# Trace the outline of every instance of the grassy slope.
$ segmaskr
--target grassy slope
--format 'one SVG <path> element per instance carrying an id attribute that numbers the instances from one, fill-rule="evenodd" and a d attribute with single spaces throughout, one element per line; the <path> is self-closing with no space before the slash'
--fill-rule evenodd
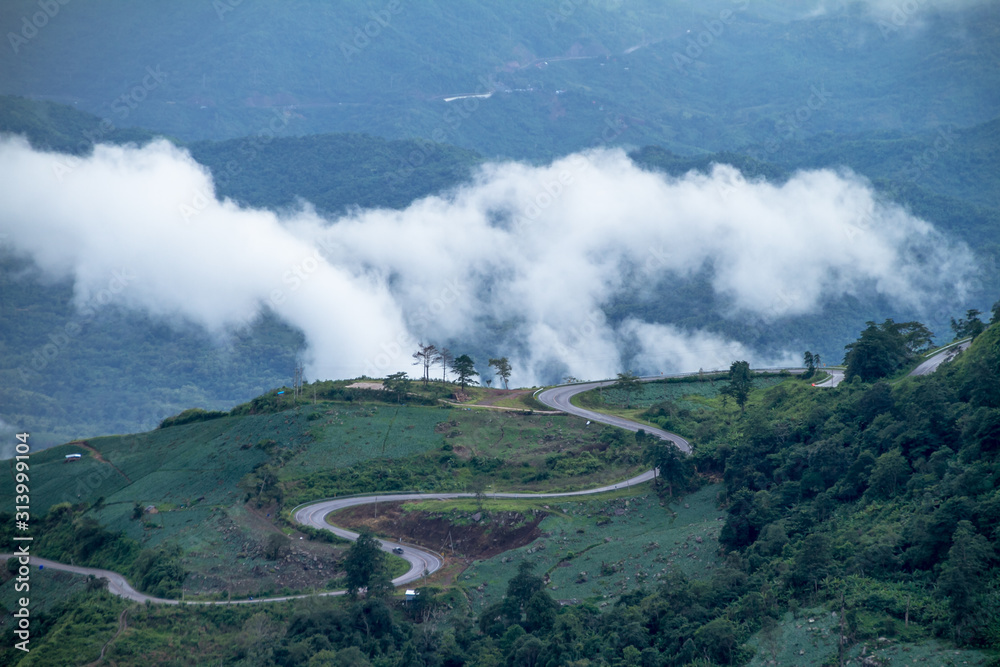
<path id="1" fill-rule="evenodd" d="M 695 420 L 685 419 L 680 423 L 676 432 L 684 437 L 698 439 L 697 423 L 712 418 L 708 412 L 731 413 L 734 409 L 733 401 L 727 401 L 728 411 L 718 399 L 721 390 L 728 384 L 724 375 L 706 375 L 705 381 L 693 381 L 670 379 L 641 384 L 640 389 L 627 398 L 624 391 L 614 386 L 579 394 L 572 399 L 574 404 L 584 408 L 607 414 L 626 418 L 658 428 L 666 428 L 652 419 L 649 409 L 658 404 L 668 404 L 685 416 L 697 415 Z M 760 390 L 775 386 L 787 381 L 798 382 L 797 378 L 778 376 L 756 376 L 753 388 Z M 761 392 L 752 392 L 748 405 L 752 406 L 761 397 Z M 627 400 L 633 407 L 625 408 Z"/>
<path id="2" fill-rule="evenodd" d="M 531 544 L 474 564 L 459 579 L 476 611 L 498 601 L 503 594 L 505 582 L 515 575 L 521 561 L 527 559 L 536 564 L 535 572 L 549 574 L 548 590 L 555 599 L 589 600 L 596 603 L 611 602 L 620 595 L 641 588 L 654 588 L 659 578 L 674 569 L 693 579 L 707 578 L 719 564 L 717 537 L 723 513 L 716 508 L 717 485 L 710 485 L 671 504 L 667 510 L 646 484 L 635 489 L 572 502 L 549 502 L 552 513 L 540 524 L 545 535 Z M 491 501 L 485 503 L 486 512 L 491 509 Z"/>
<path id="3" fill-rule="evenodd" d="M 747 667 L 764 667 L 775 664 L 794 665 L 801 667 L 824 667 L 836 663 L 839 622 L 836 612 L 821 608 L 786 613 L 774 631 L 757 633 L 749 643 L 759 650 Z M 980 651 L 964 649 L 958 651 L 954 646 L 936 640 L 908 641 L 884 638 L 880 641 L 876 640 L 863 642 L 846 652 L 845 660 L 851 660 L 851 664 L 856 664 L 863 649 L 866 656 L 874 656 L 887 662 L 877 664 L 932 665 L 936 667 L 981 666 L 991 664 L 990 658 Z"/>
<path id="4" fill-rule="evenodd" d="M 38 517 L 60 502 L 93 504 L 101 497 L 104 505 L 87 513 L 113 532 L 122 532 L 146 548 L 177 543 L 185 552 L 185 567 L 192 571 L 187 592 L 222 590 L 255 592 L 282 586 L 271 562 L 262 557 L 261 546 L 278 514 L 271 504 L 258 511 L 243 506 L 244 492 L 236 485 L 259 465 L 282 459 L 277 475 L 286 489 L 286 506 L 351 490 L 330 481 L 338 479 L 363 491 L 392 490 L 392 469 L 412 472 L 422 489 L 465 489 L 480 484 L 498 489 L 542 490 L 553 486 L 583 488 L 622 478 L 638 469 L 638 453 L 624 450 L 617 464 L 574 469 L 574 452 L 600 446 L 601 432 L 572 417 L 370 403 L 322 403 L 276 413 L 223 418 L 125 436 L 111 436 L 87 440 L 88 447 L 72 443 L 32 454 L 33 510 Z M 140 521 L 130 518 L 135 504 L 158 509 Z M 66 463 L 63 456 L 76 451 L 85 455 L 79 462 Z M 259 444 L 273 440 L 276 448 L 270 454 Z M 552 477 L 526 481 L 549 469 Z M 476 467 L 474 456 L 494 463 Z M 303 545 L 325 554 L 333 548 Z M 4 487 L 4 498 L 12 502 L 10 487 Z M 371 471 L 371 477 L 358 478 L 358 471 Z M 559 457 L 559 465 L 549 466 L 551 456 Z"/>
<path id="5" fill-rule="evenodd" d="M 551 576 L 550 589 L 554 597 L 604 599 L 632 590 L 640 583 L 653 587 L 657 576 L 675 565 L 695 578 L 708 577 L 715 564 L 714 547 L 721 513 L 714 506 L 718 488 L 709 486 L 673 505 L 678 518 L 671 520 L 653 496 L 640 494 L 549 504 L 558 513 L 543 524 L 545 549 L 538 549 L 538 543 L 476 565 L 460 580 L 476 608 L 496 599 L 521 558 L 532 558 Z M 849 605 L 877 611 L 863 611 L 859 622 L 873 630 L 894 623 L 899 637 L 882 650 L 895 656 L 922 657 L 926 660 L 952 660 L 956 654 L 944 655 L 945 645 L 931 642 L 914 644 L 903 640 L 919 636 L 928 620 L 941 613 L 938 604 L 908 584 L 850 577 L 845 587 Z M 176 442 L 201 430 L 215 442 L 226 442 L 224 434 L 242 434 L 245 442 L 251 424 L 253 436 L 273 434 L 282 439 L 303 426 L 323 434 L 322 427 L 333 427 L 340 436 L 352 433 L 345 412 L 333 411 L 326 417 L 343 419 L 344 425 L 308 420 L 306 408 L 297 416 L 290 412 L 194 424 L 144 436 Z M 909 513 L 906 504 L 874 502 L 853 514 L 846 508 L 836 515 L 835 528 L 862 545 L 877 543 L 883 536 L 898 534 Z M 820 392 L 803 383 L 792 382 L 753 393 L 753 405 L 787 416 L 804 415 L 820 404 L 829 405 L 854 392 L 854 388 Z M 829 623 L 808 624 L 808 615 L 784 620 L 780 642 L 790 659 L 819 663 L 830 658 Z M 94 441 L 113 460 L 120 447 L 123 470 L 141 474 L 146 464 L 135 457 L 137 450 L 124 439 L 112 438 Z M 381 423 L 389 424 L 394 406 L 355 406 L 350 418 L 358 426 Z M 897 616 L 910 595 L 914 599 L 913 635 L 900 631 Z M 82 471 L 89 463 L 69 464 L 56 463 L 56 453 L 47 461 L 41 453 L 42 467 L 79 465 Z M 966 650 L 958 656 L 974 665 L 982 659 L 982 654 Z M 622 568 L 601 577 L 601 563 Z M 159 647 L 169 654 L 168 639 L 161 633 Z M 442 414 L 479 415 L 484 413 L 439 410 Z M 997 337 L 993 329 L 983 339 L 987 345 Z M 972 357 L 965 355 L 955 364 L 966 365 Z M 767 652 L 766 638 L 758 637 L 759 646 Z M 695 398 L 694 405 L 719 399 Z M 628 499 L 629 505 L 624 514 L 616 513 Z M 568 567 L 558 567 L 573 551 Z M 190 457 L 198 448 L 180 451 Z M 818 608 L 814 616 L 830 613 Z M 587 581 L 578 582 L 585 571 Z M 693 539 L 702 536 L 700 545 Z"/>

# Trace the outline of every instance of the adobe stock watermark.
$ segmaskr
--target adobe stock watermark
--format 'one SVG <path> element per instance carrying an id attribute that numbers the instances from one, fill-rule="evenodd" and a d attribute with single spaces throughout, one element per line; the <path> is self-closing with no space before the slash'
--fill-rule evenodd
<path id="1" fill-rule="evenodd" d="M 144 77 L 128 91 L 113 100 L 110 105 L 111 109 L 118 118 L 120 122 L 124 122 L 134 110 L 138 108 L 148 97 L 150 93 L 157 89 L 167 79 L 167 74 L 162 71 L 160 65 L 146 67 Z M 115 122 L 109 117 L 103 117 L 97 129 L 81 131 L 84 137 L 77 145 L 78 150 L 85 152 L 92 146 L 98 144 L 109 134 L 117 129 Z M 84 158 L 68 154 L 62 154 L 53 166 L 54 173 L 60 182 L 83 162 Z"/>
<path id="2" fill-rule="evenodd" d="M 543 179 L 527 201 L 519 206 L 513 216 L 514 224 L 521 228 L 536 223 L 542 214 L 557 202 L 568 189 L 576 185 L 576 177 L 594 167 L 591 157 L 585 153 L 578 152 L 567 158 L 568 165 L 554 176 Z M 606 117 L 601 134 L 591 146 L 598 147 L 610 144 L 628 129 L 628 125 L 619 118 Z"/>
<path id="3" fill-rule="evenodd" d="M 480 108 L 480 100 L 485 99 L 499 88 L 499 84 L 491 78 L 480 75 L 477 80 L 477 86 L 474 93 L 458 97 L 451 102 L 445 102 L 448 107 L 442 115 L 443 124 L 436 127 L 429 135 L 430 142 L 420 144 L 403 158 L 400 159 L 397 169 L 386 173 L 383 178 L 387 187 L 394 190 L 405 183 L 417 169 L 423 166 L 437 148 L 437 144 L 445 143 L 451 136 L 455 135 L 463 123 Z"/>
<path id="4" fill-rule="evenodd" d="M 394 16 L 399 15 L 403 10 L 402 0 L 389 0 L 383 8 L 370 14 L 371 19 L 362 25 L 354 27 L 352 39 L 348 42 L 344 41 L 340 42 L 339 48 L 346 62 L 350 63 L 352 59 L 358 56 L 365 49 L 389 27 Z"/>
<path id="5" fill-rule="evenodd" d="M 891 14 L 887 18 L 881 18 L 875 21 L 884 41 L 888 41 L 892 36 L 910 24 L 915 18 L 921 9 L 925 8 L 927 4 L 927 0 L 905 0 L 893 5 Z"/>
<path id="6" fill-rule="evenodd" d="M 914 183 L 921 179 L 943 154 L 949 151 L 956 141 L 955 129 L 942 127 L 937 129 L 937 135 L 932 145 L 917 155 L 911 158 L 905 166 L 900 170 L 900 177 L 905 180 Z"/>
<path id="7" fill-rule="evenodd" d="M 41 9 L 30 16 L 21 16 L 21 25 L 18 33 L 10 31 L 6 34 L 14 55 L 19 54 L 20 50 L 39 34 L 40 30 L 44 29 L 49 23 L 54 18 L 60 13 L 62 7 L 68 4 L 72 0 L 38 0 L 36 4 Z"/>
<path id="8" fill-rule="evenodd" d="M 585 344 L 606 327 L 607 322 L 605 314 L 599 308 L 593 308 L 587 312 L 582 320 L 577 324 L 559 332 L 558 337 L 554 344 L 554 348 L 557 354 L 564 358 L 568 358 L 575 354 Z"/>
<path id="9" fill-rule="evenodd" d="M 276 313 L 279 306 L 285 303 L 289 296 L 299 290 L 326 261 L 318 248 L 311 253 L 290 265 L 281 275 L 281 282 L 284 287 L 276 287 L 269 292 L 263 304 Z M 230 336 L 225 345 L 225 351 L 231 354 L 235 351 L 234 337 L 243 343 L 250 338 L 251 332 L 258 316 L 256 311 L 252 317 L 246 317 L 239 320 L 233 328 Z M 324 242 L 320 242 L 320 247 L 329 247 Z"/>
<path id="10" fill-rule="evenodd" d="M 760 311 L 752 313 L 744 322 L 744 338 L 747 345 L 752 345 L 760 340 L 764 335 L 765 331 L 777 320 L 801 309 L 804 299 L 802 294 L 794 290 L 787 290 L 783 288 L 777 290 L 768 305 Z"/>
<path id="11" fill-rule="evenodd" d="M 449 106 L 442 115 L 443 124 L 435 128 L 429 136 L 430 142 L 420 145 L 399 162 L 398 168 L 384 175 L 385 185 L 394 190 L 406 182 L 418 168 L 422 166 L 437 148 L 436 144 L 444 143 L 457 134 L 461 126 L 479 110 L 482 100 L 488 99 L 498 90 L 502 90 L 504 86 L 492 78 L 480 75 L 477 80 L 477 86 L 474 93 L 454 97 L 450 102 L 445 103 Z M 605 117 L 601 133 L 591 142 L 590 147 L 597 147 L 608 145 L 624 133 L 629 128 L 621 115 L 610 115 Z"/>
<path id="12" fill-rule="evenodd" d="M 775 133 L 766 139 L 763 144 L 763 153 L 757 149 L 748 150 L 746 155 L 763 164 L 780 149 L 782 140 L 790 140 L 795 138 L 834 95 L 825 87 L 825 83 L 810 86 L 810 93 L 803 104 L 775 120 Z M 741 172 L 736 178 L 717 182 L 716 187 L 722 200 L 726 201 L 731 193 L 747 185 L 747 177 L 763 176 L 755 170 L 748 170 L 745 174 Z"/>
<path id="13" fill-rule="evenodd" d="M 227 13 L 228 14 L 232 12 L 243 3 L 244 0 L 213 0 L 212 5 L 220 21 L 224 21 Z"/>
<path id="14" fill-rule="evenodd" d="M 689 29 L 687 42 L 683 52 L 675 51 L 672 56 L 674 66 L 682 75 L 689 75 L 691 67 L 697 63 L 701 64 L 701 58 L 719 39 L 725 32 L 727 27 L 735 21 L 737 13 L 744 11 L 750 6 L 750 0 L 732 0 L 732 4 L 736 6 L 735 10 L 729 9 L 720 10 L 717 19 L 704 19 L 697 32 Z"/>
<path id="15" fill-rule="evenodd" d="M 113 272 L 107 286 L 91 296 L 75 316 L 62 327 L 58 328 L 47 336 L 47 342 L 35 348 L 32 352 L 28 367 L 20 366 L 17 370 L 26 385 L 31 379 L 30 371 L 41 372 L 78 336 L 83 332 L 84 328 L 95 316 L 98 309 L 112 303 L 115 299 L 136 277 L 127 267 Z"/>
<path id="16" fill-rule="evenodd" d="M 76 485 L 71 489 L 67 486 L 60 497 L 60 502 L 68 503 L 75 505 L 80 502 L 84 498 L 89 496 L 100 488 L 106 480 L 116 474 L 115 469 L 109 464 L 102 464 L 89 471 L 86 476 L 76 478 Z M 131 444 L 138 441 L 133 436 L 130 440 Z"/>
<path id="17" fill-rule="evenodd" d="M 558 5 L 555 11 L 546 8 L 545 15 L 551 30 L 555 30 L 558 25 L 565 22 L 574 15 L 578 8 L 586 4 L 596 5 L 595 0 L 561 0 Z"/>
<path id="18" fill-rule="evenodd" d="M 657 246 L 648 248 L 645 256 L 642 260 L 638 267 L 637 276 L 646 279 L 654 276 L 670 265 L 671 254 L 661 246 Z"/>
<path id="19" fill-rule="evenodd" d="M 875 207 L 873 206 L 863 212 L 860 216 L 844 225 L 844 232 L 848 240 L 853 243 L 858 237 L 867 233 L 875 226 L 876 222 Z"/>
<path id="20" fill-rule="evenodd" d="M 219 171 L 212 173 L 213 182 L 218 189 L 225 189 L 233 178 L 239 174 L 250 163 L 257 159 L 261 150 L 277 137 L 279 132 L 288 125 L 290 115 L 274 109 L 273 116 L 265 128 L 243 139 L 236 150 L 242 159 L 238 161 L 234 159 L 226 162 Z M 193 218 L 209 207 L 216 200 L 215 193 L 202 189 L 194 192 L 190 200 L 178 203 L 178 210 L 183 223 L 190 224 Z"/>
<path id="21" fill-rule="evenodd" d="M 776 132 L 786 140 L 792 140 L 813 117 L 815 113 L 824 108 L 828 100 L 832 97 L 832 93 L 827 90 L 824 83 L 820 83 L 818 87 L 814 85 L 810 87 L 810 94 L 805 103 L 794 110 L 779 118 L 775 123 Z"/>
<path id="22" fill-rule="evenodd" d="M 530 196 L 527 202 L 518 208 L 513 217 L 514 224 L 521 228 L 536 223 L 539 217 L 557 201 L 563 195 L 564 191 L 576 182 L 574 172 L 569 169 L 562 169 L 555 177 L 544 180 L 534 194 Z M 580 155 L 581 168 L 589 167 L 589 162 Z"/>
<path id="23" fill-rule="evenodd" d="M 413 336 L 408 328 L 398 333 L 395 337 L 383 342 L 379 346 L 380 351 L 372 357 L 366 358 L 364 364 L 364 376 L 375 378 L 384 376 L 386 372 L 393 369 L 400 358 L 409 355 L 419 341 L 417 337 Z M 459 299 L 465 291 L 465 287 L 456 280 L 452 279 L 445 282 L 437 297 L 424 304 L 415 314 L 410 323 L 413 330 L 422 331 Z"/>

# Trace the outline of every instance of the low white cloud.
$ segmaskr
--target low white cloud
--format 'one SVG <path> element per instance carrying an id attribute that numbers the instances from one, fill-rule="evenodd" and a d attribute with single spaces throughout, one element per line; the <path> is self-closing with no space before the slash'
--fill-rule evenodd
<path id="1" fill-rule="evenodd" d="M 623 355 L 634 355 L 635 370 L 670 371 L 725 366 L 734 358 L 755 358 L 753 352 L 715 336 L 631 318 L 614 325 L 604 314 L 621 299 L 665 288 L 711 266 L 713 288 L 738 314 L 753 314 L 757 320 L 815 312 L 826 299 L 877 292 L 910 307 L 961 284 L 972 265 L 971 253 L 899 207 L 879 200 L 867 182 L 852 174 L 824 170 L 798 173 L 782 184 L 746 180 L 735 168 L 720 164 L 711 171 L 672 178 L 638 169 L 619 149 L 572 155 L 541 167 L 512 162 L 485 165 L 471 182 L 454 191 L 415 202 L 405 210 L 359 210 L 335 220 L 324 220 L 308 208 L 284 216 L 216 199 L 210 174 L 183 151 L 162 140 L 142 148 L 102 146 L 82 161 L 32 150 L 21 138 L 0 140 L 0 232 L 50 274 L 73 277 L 79 304 L 108 301 L 167 317 L 181 317 L 221 333 L 250 320 L 265 307 L 304 332 L 308 345 L 307 374 L 311 377 L 346 377 L 412 369 L 410 355 L 417 340 L 489 346 L 492 354 L 512 357 L 515 384 L 528 384 L 569 374 L 582 378 L 607 377 L 622 369 Z M 113 283 L 115 271 L 127 279 Z"/>
<path id="2" fill-rule="evenodd" d="M 621 328 L 622 333 L 633 338 L 640 352 L 634 358 L 634 366 L 652 374 L 665 373 L 678 369 L 689 371 L 702 370 L 707 371 L 728 370 L 734 360 L 748 360 L 753 368 L 774 368 L 793 367 L 802 363 L 795 354 L 764 355 L 740 343 L 702 332 L 685 332 L 671 325 L 655 324 L 629 319 L 624 322 Z"/>

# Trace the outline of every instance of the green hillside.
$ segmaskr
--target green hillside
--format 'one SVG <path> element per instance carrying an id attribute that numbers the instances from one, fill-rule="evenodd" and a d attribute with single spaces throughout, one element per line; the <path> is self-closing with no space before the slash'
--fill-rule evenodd
<path id="1" fill-rule="evenodd" d="M 0 563 L 0 666 L 482 667 L 1000 667 L 1000 3 L 995 0 L 339 0 L 203 0 L 199 2 L 3 0 L 0 4 L 0 140 L 5 144 L 0 217 L 0 552 L 29 551 Z M 583 384 L 620 371 L 617 382 L 570 394 L 573 405 L 628 420 L 636 432 L 549 409 L 535 385 Z M 354 541 L 296 519 L 337 501 L 325 522 L 359 533 Z M 140 592 L 137 603 L 79 567 L 112 570 Z M 943 348 L 953 355 L 925 376 L 909 375 Z M 689 442 L 690 452 L 649 432 L 664 429 Z"/>
<path id="2" fill-rule="evenodd" d="M 51 664 L 65 659 L 65 638 L 82 635 L 77 649 L 96 654 L 102 643 L 82 636 L 84 627 L 105 640 L 117 665 L 148 664 L 150 650 L 163 662 L 233 662 L 253 656 L 259 665 L 287 665 L 336 660 L 375 664 L 498 665 L 532 656 L 535 664 L 609 666 L 628 664 L 673 667 L 761 664 L 779 658 L 803 665 L 824 665 L 868 655 L 941 664 L 993 665 L 1000 658 L 998 577 L 1000 410 L 1000 329 L 993 325 L 969 349 L 934 374 L 893 383 L 854 381 L 822 390 L 799 378 L 752 390 L 746 412 L 694 381 L 662 387 L 644 416 L 692 439 L 695 454 L 670 473 L 672 499 L 666 484 L 621 490 L 601 498 L 544 503 L 490 500 L 450 504 L 418 503 L 407 510 L 448 518 L 456 532 L 487 518 L 545 514 L 535 540 L 476 562 L 454 560 L 450 577 L 422 589 L 418 607 L 394 598 L 320 600 L 238 609 L 132 607 L 93 588 L 69 584 L 57 596 L 47 575 L 38 574 L 46 604 L 31 655 L 18 654 L 4 641 L 4 664 Z M 319 402 L 286 409 L 289 400 L 271 392 L 225 416 L 199 415 L 204 419 L 133 436 L 92 439 L 81 463 L 62 463 L 61 454 L 85 448 L 79 442 L 31 457 L 39 509 L 49 505 L 47 518 L 34 520 L 38 553 L 131 571 L 154 591 L 275 592 L 311 563 L 329 564 L 311 586 L 333 585 L 342 547 L 295 539 L 279 568 L 266 555 L 265 535 L 296 532 L 278 517 L 309 488 L 321 495 L 317 473 L 386 490 L 398 487 L 397 467 L 420 471 L 423 484 L 442 489 L 486 483 L 502 488 L 594 483 L 578 471 L 559 481 L 562 455 L 580 459 L 593 451 L 594 437 L 607 442 L 605 472 L 622 476 L 623 453 L 656 457 L 658 444 L 607 430 L 595 433 L 577 419 L 457 410 L 380 401 L 369 392 L 329 383 L 317 386 Z M 113 620 L 128 608 L 128 629 L 117 636 Z M 194 628 L 214 627 L 212 640 L 195 641 Z M 8 600 L 9 579 L 0 586 L 0 599 Z"/>
<path id="3" fill-rule="evenodd" d="M 847 135 L 822 134 L 797 143 L 785 145 L 772 156 L 774 161 L 799 168 L 848 166 L 876 181 L 915 184 L 932 192 L 980 206 L 995 208 L 1000 207 L 1000 185 L 995 167 L 1000 157 L 1000 119 L 992 120 L 968 128 L 944 126 L 936 131 L 907 136 L 897 132 L 852 133 Z"/>
<path id="4" fill-rule="evenodd" d="M 640 450 L 635 442 L 571 417 L 448 408 L 417 396 L 402 404 L 368 390 L 346 389 L 349 381 L 304 386 L 303 395 L 313 397 L 296 407 L 274 390 L 227 413 L 184 412 L 173 424 L 140 434 L 92 438 L 37 452 L 31 458 L 33 513 L 48 517 L 37 548 L 40 554 L 99 567 L 130 568 L 143 548 L 168 552 L 180 548 L 180 565 L 189 572 L 186 594 L 224 593 L 261 595 L 268 590 L 305 587 L 293 571 L 275 575 L 263 553 L 266 536 L 278 527 L 290 532 L 292 527 L 277 521 L 284 511 L 302 502 L 354 492 L 434 490 L 462 491 L 491 486 L 525 491 L 596 486 L 640 472 Z M 94 543 L 85 549 L 78 548 L 84 529 L 97 531 Z M 83 453 L 82 461 L 66 463 L 67 453 Z M 13 503 L 13 487 L 4 486 L 0 492 Z M 140 520 L 135 507 L 156 509 Z M 256 577 L 240 576 L 250 568 Z"/>
<path id="5" fill-rule="evenodd" d="M 46 280 L 29 263 L 5 249 L 0 249 L 0 313 L 0 347 L 3 351 L 0 373 L 4 385 L 0 392 L 0 414 L 6 422 L 32 430 L 39 444 L 52 444 L 103 433 L 127 433 L 140 428 L 152 428 L 163 418 L 193 405 L 209 409 L 227 409 L 288 380 L 303 336 L 267 316 L 246 335 L 221 344 L 196 327 L 151 318 L 139 313 L 109 308 L 81 312 L 73 304 L 73 284 Z"/>

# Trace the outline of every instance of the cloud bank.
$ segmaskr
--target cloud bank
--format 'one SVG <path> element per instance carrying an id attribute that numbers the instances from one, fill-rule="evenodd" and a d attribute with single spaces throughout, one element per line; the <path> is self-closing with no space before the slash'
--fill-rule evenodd
<path id="1" fill-rule="evenodd" d="M 739 357 L 761 364 L 778 362 L 717 336 L 633 318 L 611 323 L 604 314 L 623 297 L 664 288 L 711 267 L 712 287 L 737 316 L 751 315 L 759 320 L 815 312 L 827 298 L 876 292 L 911 308 L 954 287 L 973 269 L 971 253 L 899 207 L 881 201 L 862 178 L 827 170 L 800 172 L 782 184 L 747 180 L 730 165 L 676 179 L 638 169 L 621 150 L 599 150 L 572 155 L 541 167 L 512 162 L 485 165 L 471 182 L 453 191 L 419 200 L 404 210 L 358 210 L 335 220 L 322 219 L 309 206 L 283 213 L 245 208 L 216 198 L 210 173 L 182 150 L 163 140 L 141 147 L 99 146 L 83 160 L 34 150 L 21 138 L 0 139 L 0 232 L 50 276 L 73 278 L 78 307 L 89 308 L 109 303 L 197 323 L 224 338 L 268 309 L 307 336 L 306 371 L 310 378 L 373 376 L 412 369 L 410 355 L 417 340 L 482 346 L 513 359 L 515 384 L 527 385 L 560 377 L 601 378 L 622 370 L 626 349 L 636 371 L 665 372 L 725 367 Z"/>

